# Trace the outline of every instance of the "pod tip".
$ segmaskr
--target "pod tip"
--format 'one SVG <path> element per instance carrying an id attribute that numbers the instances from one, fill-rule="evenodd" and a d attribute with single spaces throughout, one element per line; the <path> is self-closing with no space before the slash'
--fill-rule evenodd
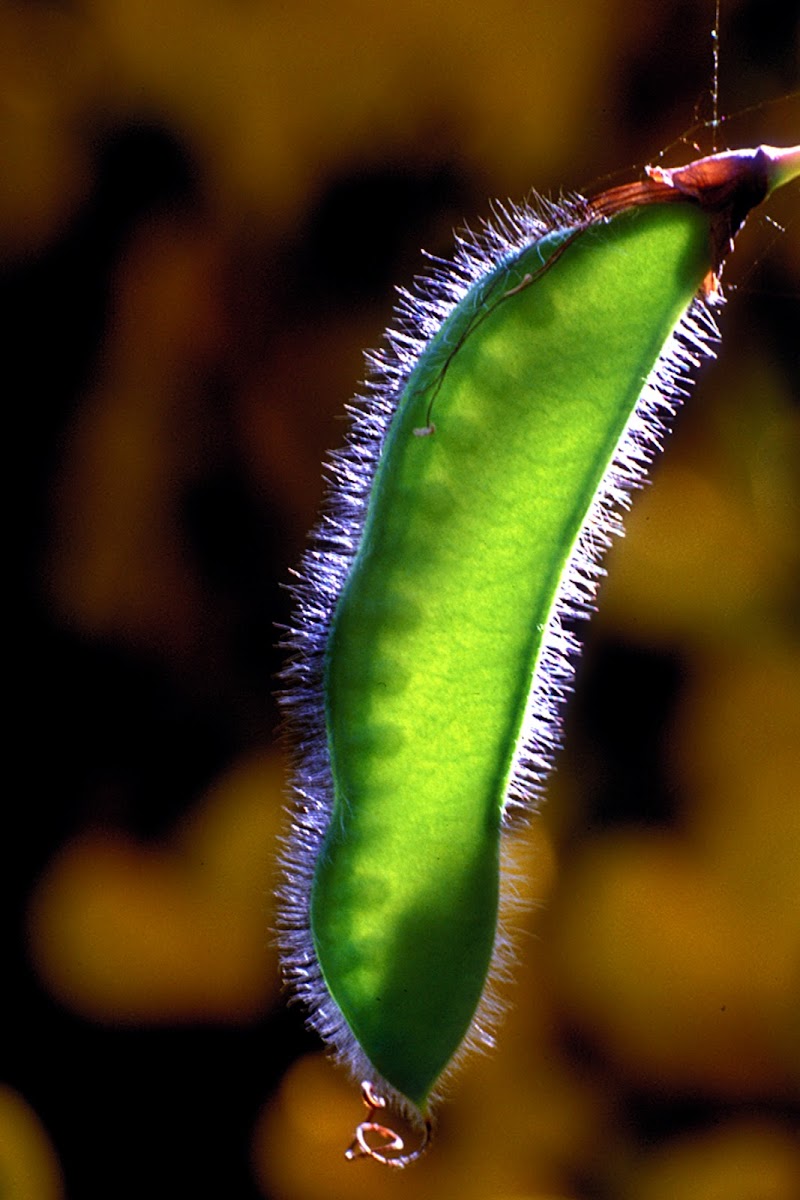
<path id="1" fill-rule="evenodd" d="M 432 1121 L 425 1117 L 421 1141 L 415 1149 L 406 1152 L 404 1140 L 397 1132 L 382 1122 L 375 1119 L 379 1112 L 387 1107 L 387 1100 L 375 1090 L 370 1080 L 363 1080 L 362 1085 L 362 1100 L 368 1112 L 368 1118 L 357 1127 L 353 1141 L 345 1153 L 345 1158 L 350 1161 L 360 1157 L 368 1157 L 383 1165 L 397 1169 L 401 1169 L 418 1160 L 429 1147 L 432 1135 Z M 374 1139 L 378 1139 L 378 1145 L 374 1145 Z"/>

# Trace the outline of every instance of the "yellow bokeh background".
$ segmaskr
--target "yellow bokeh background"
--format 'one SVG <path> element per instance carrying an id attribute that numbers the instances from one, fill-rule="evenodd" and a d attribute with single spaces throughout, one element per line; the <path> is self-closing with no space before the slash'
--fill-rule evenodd
<path id="1" fill-rule="evenodd" d="M 24 471 L 12 518 L 26 545 L 9 574 L 21 597 L 18 774 L 11 778 L 6 1006 L 11 1043 L 0 1072 L 0 1197 L 4 1200 L 190 1195 L 242 1200 L 337 1200 L 341 1195 L 496 1200 L 791 1200 L 800 1194 L 800 472 L 800 227 L 795 186 L 749 223 L 730 268 L 720 361 L 708 367 L 611 557 L 547 807 L 510 847 L 520 904 L 510 919 L 518 965 L 493 1053 L 470 1060 L 450 1083 L 431 1153 L 400 1175 L 342 1158 L 361 1113 L 357 1087 L 329 1063 L 281 992 L 272 930 L 287 767 L 275 702 L 278 626 L 288 619 L 287 583 L 323 496 L 320 460 L 342 437 L 341 413 L 391 312 L 393 284 L 411 285 L 423 247 L 446 254 L 455 226 L 488 215 L 491 198 L 597 187 L 629 177 L 667 148 L 668 163 L 722 144 L 798 142 L 798 17 L 752 0 L 722 0 L 720 38 L 721 129 L 710 132 L 713 4 L 698 0 L 455 3 L 451 1 L 99 0 L 0 4 L 0 264 L 8 307 L 5 388 Z"/>

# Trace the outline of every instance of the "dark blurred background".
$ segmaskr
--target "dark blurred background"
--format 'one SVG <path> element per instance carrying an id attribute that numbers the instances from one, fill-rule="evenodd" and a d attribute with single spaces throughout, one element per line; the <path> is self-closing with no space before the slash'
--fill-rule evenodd
<path id="1" fill-rule="evenodd" d="M 10 730 L 3 893 L 0 1197 L 7 1200 L 225 1196 L 226 1200 L 334 1200 L 346 1196 L 479 1197 L 483 1200 L 790 1200 L 800 1194 L 800 786 L 800 360 L 800 227 L 796 184 L 751 219 L 727 272 L 721 361 L 707 365 L 651 487 L 640 496 L 593 622 L 547 811 L 517 844 L 532 910 L 520 921 L 521 967 L 495 1057 L 473 1061 L 455 1081 L 434 1152 L 412 1173 L 396 1176 L 341 1158 L 360 1109 L 355 1088 L 326 1061 L 280 993 L 271 933 L 275 843 L 282 821 L 284 766 L 276 731 L 276 626 L 289 619 L 287 584 L 322 497 L 321 459 L 344 435 L 340 416 L 392 311 L 394 284 L 409 285 L 421 266 L 420 247 L 446 255 L 455 227 L 489 214 L 490 199 L 602 187 L 634 176 L 664 151 L 667 164 L 726 146 L 797 143 L 800 133 L 798 13 L 782 0 L 721 0 L 719 130 L 711 133 L 713 3 L 699 0 L 537 2 L 244 0 L 22 0 L 0 3 L 0 268 L 4 392 L 9 419 Z"/>

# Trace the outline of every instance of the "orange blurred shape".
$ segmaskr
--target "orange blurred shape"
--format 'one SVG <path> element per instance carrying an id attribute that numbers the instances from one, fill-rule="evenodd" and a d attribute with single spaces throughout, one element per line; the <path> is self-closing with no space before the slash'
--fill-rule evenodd
<path id="1" fill-rule="evenodd" d="M 71 842 L 49 866 L 34 895 L 30 915 L 30 949 L 41 978 L 60 1001 L 88 1017 L 111 1023 L 166 1022 L 200 1020 L 245 1021 L 256 1018 L 277 996 L 278 981 L 275 954 L 270 942 L 269 891 L 281 774 L 270 762 L 244 765 L 231 773 L 194 817 L 177 849 L 146 848 L 119 834 L 95 833 Z"/>
<path id="2" fill-rule="evenodd" d="M 255 907 L 259 914 L 263 930 L 270 931 L 272 893 L 276 880 L 277 839 L 284 822 L 284 804 L 286 793 L 286 766 L 280 754 L 271 751 L 238 761 L 210 788 L 203 801 L 188 817 L 180 834 L 180 846 L 188 860 L 192 862 L 208 884 Z"/>
<path id="3" fill-rule="evenodd" d="M 62 1200 L 64 1193 L 60 1166 L 50 1141 L 36 1114 L 16 1091 L 6 1085 L 0 1084 L 0 1195 L 3 1200 Z"/>
<path id="4" fill-rule="evenodd" d="M 642 493 L 626 520 L 626 538 L 615 547 L 602 597 L 602 621 L 625 629 L 626 636 L 657 642 L 676 638 L 712 643 L 738 636 L 764 614 L 764 609 L 783 586 L 787 569 L 785 550 L 765 536 L 748 497 L 736 496 L 725 483 L 692 466 L 676 465 L 673 459 L 659 474 L 658 486 Z"/>
<path id="5" fill-rule="evenodd" d="M 195 473 L 204 423 L 211 419 L 203 387 L 204 374 L 224 335 L 220 298 L 221 249 L 217 235 L 196 222 L 163 219 L 146 225 L 131 241 L 111 281 L 113 294 L 112 317 L 99 369 L 66 434 L 53 503 L 50 557 L 46 572 L 51 601 L 68 622 L 86 630 L 151 646 L 170 657 L 190 655 L 210 642 L 204 595 L 193 570 L 180 519 L 181 497 Z"/>
<path id="6" fill-rule="evenodd" d="M 103 62 L 84 16 L 62 8 L 3 5 L 0 9 L 0 105 L 3 133 L 0 143 L 0 255 L 22 256 L 54 235 L 81 200 L 89 183 L 89 171 L 78 113 L 85 110 L 87 102 L 96 89 Z"/>
<path id="7" fill-rule="evenodd" d="M 649 1087 L 682 1086 L 715 1095 L 746 1097 L 788 1093 L 797 1084 L 800 1065 L 795 1054 L 798 971 L 797 943 L 792 931 L 739 903 L 712 874 L 702 869 L 676 839 L 651 835 L 619 835 L 590 844 L 567 873 L 555 914 L 555 950 L 560 986 L 574 1018 L 634 1077 Z"/>
<path id="8" fill-rule="evenodd" d="M 793 932 L 800 949 L 800 806 L 797 801 L 800 777 L 800 656 L 792 645 L 780 641 L 766 648 L 760 643 L 727 656 L 717 656 L 697 670 L 679 718 L 675 744 L 681 777 L 693 797 L 689 817 L 692 837 L 729 887 L 754 907 Z"/>
<path id="9" fill-rule="evenodd" d="M 800 1194 L 800 1144 L 787 1130 L 766 1123 L 732 1122 L 703 1133 L 678 1139 L 645 1158 L 636 1171 L 631 1189 L 624 1192 L 625 1200 L 765 1200 L 795 1200 Z"/>

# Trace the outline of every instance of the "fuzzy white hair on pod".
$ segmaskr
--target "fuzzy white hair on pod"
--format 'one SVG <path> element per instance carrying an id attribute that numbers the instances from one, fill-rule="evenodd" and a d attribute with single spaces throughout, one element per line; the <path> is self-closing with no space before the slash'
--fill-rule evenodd
<path id="1" fill-rule="evenodd" d="M 333 809 L 334 795 L 325 718 L 324 675 L 325 655 L 334 612 L 357 554 L 370 504 L 372 483 L 391 424 L 409 378 L 433 338 L 460 304 L 469 303 L 474 287 L 536 241 L 554 232 L 573 233 L 604 221 L 578 196 L 551 201 L 538 197 L 523 205 L 499 204 L 477 234 L 466 230 L 457 237 L 453 261 L 429 257 L 430 269 L 408 290 L 400 289 L 393 325 L 386 331 L 381 349 L 366 354 L 367 376 L 362 392 L 346 407 L 352 423 L 342 448 L 330 454 L 326 470 L 328 489 L 322 513 L 291 586 L 294 603 L 293 620 L 282 641 L 288 655 L 280 698 L 292 756 L 291 828 L 282 845 L 277 932 L 285 980 L 293 997 L 304 1004 L 309 1024 L 356 1080 L 370 1080 L 375 1088 L 413 1118 L 408 1101 L 375 1072 L 326 986 L 315 950 L 309 912 L 314 871 Z M 604 569 L 601 562 L 614 537 L 620 535 L 632 492 L 641 487 L 702 358 L 713 357 L 718 331 L 706 300 L 697 298 L 675 327 L 644 384 L 564 568 L 544 630 L 532 679 L 525 718 L 507 779 L 504 819 L 535 812 L 562 741 L 562 713 L 573 684 L 580 644 L 573 626 L 591 615 Z M 509 977 L 513 952 L 503 916 L 514 906 L 514 888 L 505 864 L 501 878 L 501 912 L 487 984 L 468 1033 L 443 1078 L 447 1080 L 468 1051 L 491 1046 L 502 1009 L 492 982 Z"/>

